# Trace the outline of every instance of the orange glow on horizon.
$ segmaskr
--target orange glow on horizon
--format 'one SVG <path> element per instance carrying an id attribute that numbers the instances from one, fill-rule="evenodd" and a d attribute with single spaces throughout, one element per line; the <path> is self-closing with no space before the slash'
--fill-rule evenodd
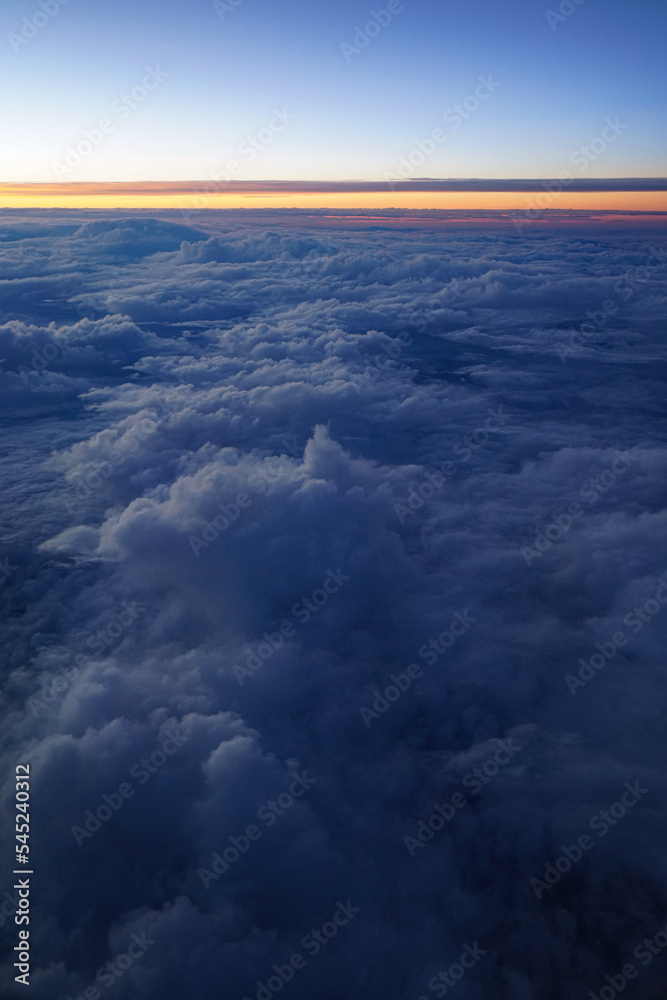
<path id="1" fill-rule="evenodd" d="M 667 212 L 667 192 L 628 191 L 624 192 L 567 192 L 548 194 L 542 190 L 531 192 L 508 192 L 348 191 L 340 192 L 256 191 L 207 191 L 205 181 L 199 189 L 195 185 L 140 182 L 126 185 L 88 183 L 69 186 L 60 184 L 31 185 L 0 183 L 0 208 L 11 209 L 35 208 L 104 209 L 180 209 L 187 210 L 259 208 L 344 209 L 482 210 L 521 213 L 531 209 L 541 215 L 541 210 Z M 125 187 L 134 193 L 124 193 Z"/>

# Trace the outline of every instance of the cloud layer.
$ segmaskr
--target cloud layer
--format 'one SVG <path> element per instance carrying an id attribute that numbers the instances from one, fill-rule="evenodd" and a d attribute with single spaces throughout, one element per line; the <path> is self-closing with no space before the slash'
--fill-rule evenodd
<path id="1" fill-rule="evenodd" d="M 216 212 L 195 225 L 179 215 L 116 217 L 55 213 L 7 215 L 3 219 L 0 346 L 5 454 L 1 595 L 5 606 L 3 772 L 9 838 L 15 763 L 31 762 L 35 871 L 31 932 L 34 997 L 78 997 L 88 987 L 127 999 L 263 998 L 280 991 L 294 1000 L 410 1000 L 443 994 L 444 975 L 477 947 L 478 960 L 456 985 L 459 1000 L 566 1000 L 598 990 L 629 961 L 640 969 L 634 996 L 654 1000 L 665 957 L 644 968 L 632 950 L 667 921 L 664 723 L 667 539 L 663 337 L 667 300 L 665 234 L 547 226 L 525 235 L 455 225 L 432 232 L 419 217 L 400 228 L 264 213 L 262 225 Z M 600 836 L 592 822 L 637 783 L 647 792 Z M 539 894 L 534 885 L 585 834 L 594 845 Z M 21 996 L 8 956 L 2 975 L 3 996 Z M 0 935 L 9 957 L 16 933 L 6 906 Z"/>

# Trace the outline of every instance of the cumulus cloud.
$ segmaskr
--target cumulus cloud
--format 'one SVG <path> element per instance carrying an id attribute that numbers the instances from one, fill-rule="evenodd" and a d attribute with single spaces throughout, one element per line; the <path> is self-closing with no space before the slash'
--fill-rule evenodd
<path id="1" fill-rule="evenodd" d="M 298 952 L 305 961 L 283 989 L 293 1000 L 415 1000 L 476 941 L 485 954 L 456 987 L 461 1000 L 564 1000 L 599 989 L 666 920 L 663 664 L 667 609 L 659 600 L 667 562 L 661 325 L 667 309 L 664 243 L 654 230 L 547 227 L 521 237 L 507 224 L 427 226 L 385 213 L 380 226 L 313 213 L 203 213 L 195 228 L 167 213 L 160 219 L 56 212 L 4 217 L 0 380 L 7 437 L 0 594 L 5 605 L 3 798 L 11 843 L 14 764 L 30 761 L 35 869 L 40 873 L 31 911 L 32 985 L 36 998 L 77 997 L 95 985 L 105 995 L 104 969 L 138 940 L 149 943 L 109 985 L 119 998 L 251 997 Z M 531 883 L 586 833 L 594 846 L 538 896 Z M 600 837 L 589 824 L 637 782 L 647 793 Z M 2 995 L 19 997 L 10 956 L 16 929 L 4 908 Z M 635 983 L 638 998 L 655 1000 L 660 958 Z M 308 936 L 325 926 L 339 927 L 317 950 Z M 340 902 L 355 909 L 345 925 L 330 924 Z M 499 746 L 520 748 L 498 767 Z"/>

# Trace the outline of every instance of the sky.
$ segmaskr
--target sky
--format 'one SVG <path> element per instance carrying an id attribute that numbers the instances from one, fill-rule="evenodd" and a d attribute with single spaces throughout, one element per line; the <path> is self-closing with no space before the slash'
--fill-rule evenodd
<path id="1" fill-rule="evenodd" d="M 561 0 L 554 10 L 535 0 L 289 2 L 253 0 L 6 0 L 0 18 L 3 45 L 0 172 L 0 833 L 29 879 L 29 897 L 7 854 L 0 870 L 0 998 L 11 1000 L 381 1000 L 663 1000 L 667 961 L 667 777 L 665 761 L 667 602 L 666 224 L 664 0 Z"/>
<path id="2" fill-rule="evenodd" d="M 24 0 L 3 3 L 0 32 L 5 50 L 0 76 L 4 91 L 13 94 L 0 111 L 0 124 L 5 140 L 0 158 L 0 181 L 14 184 L 101 181 L 200 181 L 222 176 L 236 162 L 234 180 L 373 180 L 407 176 L 446 178 L 546 178 L 569 169 L 577 177 L 663 177 L 666 172 L 664 31 L 667 16 L 660 0 L 643 0 L 640 9 L 619 0 L 561 3 L 566 15 L 538 0 L 510 0 L 501 7 L 492 0 L 455 4 L 408 0 L 386 7 L 348 0 L 333 4 L 241 0 L 237 5 L 185 0 L 94 0 L 46 1 L 48 13 Z M 590 155 L 571 160 L 597 140 Z M 445 135 L 434 144 L 430 136 L 439 128 Z M 650 204 L 664 208 L 661 194 Z M 6 204 L 17 204 L 1 188 Z"/>

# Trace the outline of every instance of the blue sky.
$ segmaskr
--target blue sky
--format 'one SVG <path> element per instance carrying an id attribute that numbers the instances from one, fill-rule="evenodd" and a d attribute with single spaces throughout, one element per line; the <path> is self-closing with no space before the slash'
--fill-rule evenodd
<path id="1" fill-rule="evenodd" d="M 594 165 L 594 176 L 652 176 L 665 174 L 665 4 L 651 0 L 632 6 L 621 0 L 586 0 L 552 29 L 543 0 L 474 0 L 462 5 L 406 0 L 364 49 L 341 51 L 385 4 L 343 0 L 335 4 L 246 0 L 220 17 L 211 3 L 180 0 L 70 0 L 29 40 L 16 42 L 25 21 L 40 11 L 38 0 L 6 0 L 0 20 L 5 54 L 0 72 L 4 92 L 13 95 L 0 112 L 4 142 L 0 162 L 0 181 L 54 181 L 53 164 L 107 116 L 114 129 L 68 180 L 187 180 L 205 178 L 237 156 L 242 143 L 268 125 L 277 107 L 295 118 L 243 167 L 243 179 L 379 179 L 443 122 L 444 112 L 473 93 L 481 76 L 501 84 L 457 130 L 446 126 L 447 140 L 429 160 L 424 175 L 447 177 L 551 177 L 568 166 L 570 153 L 599 136 L 606 117 L 619 118 L 629 127 Z M 140 85 L 148 66 L 162 68 L 168 78 L 123 118 L 109 111 L 123 94 Z"/>

